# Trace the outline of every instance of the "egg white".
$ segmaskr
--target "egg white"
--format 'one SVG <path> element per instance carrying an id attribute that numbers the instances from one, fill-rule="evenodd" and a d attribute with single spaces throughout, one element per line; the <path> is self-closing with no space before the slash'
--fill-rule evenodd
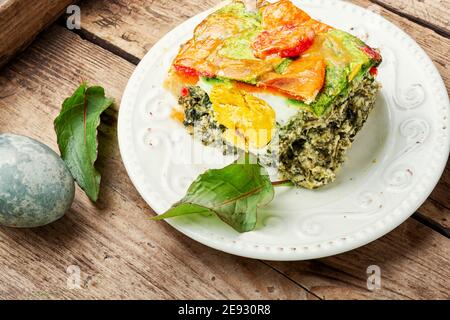
<path id="1" fill-rule="evenodd" d="M 299 112 L 295 107 L 289 105 L 286 98 L 268 93 L 262 93 L 258 92 L 256 93 L 252 93 L 254 96 L 266 102 L 275 111 L 276 117 L 276 122 L 282 125 L 286 124 L 289 119 Z M 210 96 L 213 85 L 202 79 L 196 84 Z"/>
<path id="2" fill-rule="evenodd" d="M 264 101 L 274 110 L 275 114 L 275 119 L 276 123 L 280 125 L 284 125 L 294 116 L 300 111 L 288 103 L 287 99 L 270 93 L 266 93 L 256 92 L 257 93 L 252 93 L 254 96 Z M 258 149 L 252 148 L 251 152 L 255 154 L 265 154 L 269 148 L 272 143 L 277 139 L 273 138 L 278 134 L 277 130 L 275 129 L 271 140 L 268 145 Z M 210 83 L 201 78 L 198 82 L 197 85 L 209 95 L 210 95 L 212 90 L 213 84 Z M 276 126 L 274 123 L 274 127 Z"/>

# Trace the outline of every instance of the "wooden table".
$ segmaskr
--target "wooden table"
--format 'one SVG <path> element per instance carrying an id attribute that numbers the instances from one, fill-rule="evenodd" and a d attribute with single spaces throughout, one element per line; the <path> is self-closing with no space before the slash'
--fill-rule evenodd
<path id="1" fill-rule="evenodd" d="M 323 259 L 303 262 L 268 262 L 237 257 L 208 248 L 184 236 L 166 224 L 149 221 L 152 210 L 141 198 L 129 180 L 119 154 L 116 132 L 117 111 L 125 85 L 137 63 L 160 37 L 179 23 L 216 4 L 217 0 L 88 0 L 80 2 L 82 14 L 82 30 L 69 31 L 62 20 L 50 26 L 21 54 L 9 62 L 0 72 L 0 131 L 24 134 L 42 141 L 57 150 L 53 121 L 59 112 L 61 103 L 84 79 L 93 84 L 101 84 L 116 101 L 100 130 L 100 155 L 97 165 L 103 176 L 100 201 L 94 206 L 79 189 L 73 207 L 64 218 L 48 226 L 31 230 L 0 228 L 0 298 L 43 298 L 124 298 L 169 299 L 173 298 L 280 299 L 417 299 L 450 298 L 450 164 L 433 193 L 415 214 L 395 230 L 378 240 L 351 252 Z M 449 90 L 450 80 L 449 0 L 351 0 L 356 4 L 376 10 L 407 32 L 427 51 L 441 73 Z M 369 265 L 380 265 L 382 279 L 381 290 L 369 291 L 366 286 L 367 276 L 366 270 Z M 67 287 L 70 271 L 69 266 L 77 266 L 80 271 L 81 287 Z"/>

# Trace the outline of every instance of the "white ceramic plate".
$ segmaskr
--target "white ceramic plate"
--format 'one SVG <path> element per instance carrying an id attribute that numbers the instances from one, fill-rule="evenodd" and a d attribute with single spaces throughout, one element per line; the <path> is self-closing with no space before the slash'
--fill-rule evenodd
<path id="1" fill-rule="evenodd" d="M 426 199 L 438 181 L 448 157 L 450 120 L 448 96 L 442 79 L 431 61 L 421 48 L 405 33 L 379 15 L 343 1 L 327 0 L 293 1 L 312 16 L 338 28 L 349 31 L 363 38 L 369 45 L 380 48 L 384 60 L 379 69 L 379 80 L 383 85 L 376 107 L 348 154 L 348 158 L 335 183 L 314 191 L 290 188 L 277 188 L 275 200 L 269 206 L 259 211 L 259 222 L 256 231 L 239 234 L 216 218 L 194 217 L 172 219 L 167 222 L 188 236 L 206 245 L 229 253 L 253 258 L 273 260 L 299 260 L 323 257 L 350 250 L 373 241 L 395 228 L 411 215 Z M 223 167 L 229 159 L 223 159 L 219 151 L 194 142 L 178 122 L 171 119 L 170 112 L 177 101 L 161 87 L 168 69 L 180 45 L 191 37 L 194 27 L 212 11 L 208 11 L 185 22 L 166 35 L 146 54 L 129 81 L 122 100 L 119 117 L 119 140 L 122 157 L 130 178 L 144 199 L 160 215 L 183 196 L 190 183 L 201 173 L 210 167 Z M 203 163 L 206 156 L 211 163 Z"/>

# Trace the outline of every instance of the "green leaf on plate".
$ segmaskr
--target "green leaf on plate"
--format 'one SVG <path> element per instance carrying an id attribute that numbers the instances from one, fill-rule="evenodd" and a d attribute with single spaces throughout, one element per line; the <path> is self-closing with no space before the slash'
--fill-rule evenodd
<path id="1" fill-rule="evenodd" d="M 215 169 L 209 170 L 199 176 L 190 186 L 184 198 L 175 204 L 166 212 L 162 215 L 153 218 L 153 220 L 160 220 L 180 216 L 195 214 L 216 214 L 219 218 L 239 232 L 245 232 L 254 230 L 257 220 L 257 209 L 271 202 L 274 196 L 274 190 L 266 170 L 260 164 L 248 162 L 248 154 L 243 162 L 241 157 L 241 159 L 221 169 Z"/>
<path id="2" fill-rule="evenodd" d="M 97 158 L 97 149 L 98 145 L 97 136 L 97 128 L 100 123 L 100 115 L 104 111 L 113 103 L 113 100 L 105 97 L 105 93 L 103 88 L 98 86 L 88 87 L 87 83 L 82 83 L 72 96 L 66 99 L 63 103 L 61 111 L 54 123 L 59 149 L 62 157 L 78 184 L 85 192 L 92 201 L 97 201 L 99 192 L 101 178 L 100 173 L 96 170 L 94 165 Z"/>

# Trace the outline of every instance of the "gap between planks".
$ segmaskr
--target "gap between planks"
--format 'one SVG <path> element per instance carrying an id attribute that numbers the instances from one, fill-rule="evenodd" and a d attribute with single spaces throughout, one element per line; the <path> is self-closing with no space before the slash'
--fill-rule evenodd
<path id="1" fill-rule="evenodd" d="M 450 230 L 441 226 L 440 224 L 426 216 L 417 211 L 411 216 L 411 217 L 417 221 L 425 225 L 431 229 L 450 239 Z"/>
<path id="2" fill-rule="evenodd" d="M 288 276 L 288 275 L 277 268 L 273 266 L 269 263 L 258 259 L 258 261 L 265 265 L 290 281 L 294 284 L 300 287 L 313 296 L 319 300 L 323 300 L 325 299 L 321 297 L 315 293 L 310 290 L 309 288 L 293 278 Z"/>

